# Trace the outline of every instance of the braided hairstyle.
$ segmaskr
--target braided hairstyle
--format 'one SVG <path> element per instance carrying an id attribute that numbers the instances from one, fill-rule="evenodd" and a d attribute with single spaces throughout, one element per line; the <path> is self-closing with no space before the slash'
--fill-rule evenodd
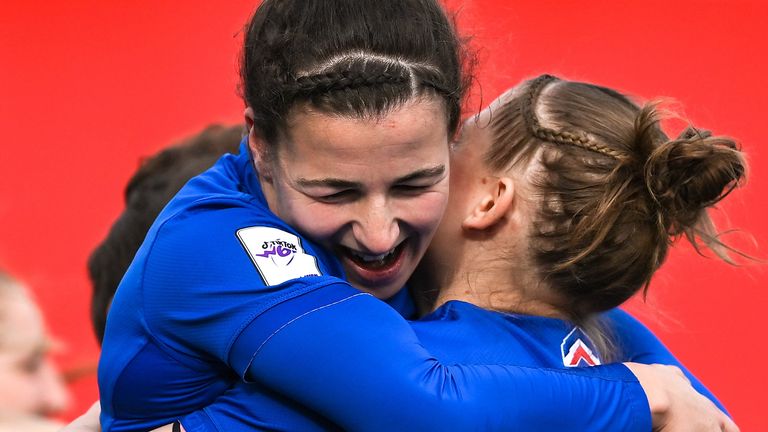
<path id="1" fill-rule="evenodd" d="M 464 55 L 453 25 L 436 0 L 264 0 L 248 23 L 241 63 L 241 92 L 245 102 L 254 112 L 254 127 L 268 148 L 274 146 L 292 108 L 300 103 L 308 103 L 312 108 L 327 113 L 362 118 L 379 116 L 417 97 L 436 97 L 444 102 L 449 135 L 454 132 L 459 122 L 461 102 L 467 86 L 462 70 Z"/>
<path id="2" fill-rule="evenodd" d="M 665 259 L 669 246 L 677 237 L 686 236 L 699 251 L 702 244 L 730 263 L 726 246 L 721 243 L 706 211 L 744 181 L 746 166 L 744 157 L 734 141 L 689 127 L 678 139 L 669 140 L 660 127 L 660 112 L 654 103 L 639 107 L 617 91 L 591 84 L 565 81 L 544 74 L 528 82 L 495 113 L 491 125 L 495 140 L 485 157 L 489 167 L 502 171 L 516 164 L 540 163 L 530 182 L 540 202 L 531 233 L 531 257 L 542 279 L 565 302 L 564 309 L 577 322 L 582 322 L 593 314 L 619 305 L 642 288 L 647 289 L 651 277 Z"/>

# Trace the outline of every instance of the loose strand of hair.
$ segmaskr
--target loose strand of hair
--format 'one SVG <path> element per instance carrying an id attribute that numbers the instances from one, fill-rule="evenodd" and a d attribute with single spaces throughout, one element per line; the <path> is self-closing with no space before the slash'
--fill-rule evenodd
<path id="1" fill-rule="evenodd" d="M 596 213 L 582 218 L 571 231 L 575 234 L 568 240 L 575 245 L 581 245 L 586 239 L 591 239 L 587 245 L 582 247 L 577 246 L 578 253 L 561 262 L 554 266 L 555 271 L 562 271 L 577 264 L 596 251 L 609 235 L 613 226 L 620 216 L 620 209 L 618 209 L 616 204 L 618 200 L 630 186 L 631 181 L 627 180 L 619 184 L 617 187 L 607 191 L 599 201 L 602 204 L 596 209 Z"/>

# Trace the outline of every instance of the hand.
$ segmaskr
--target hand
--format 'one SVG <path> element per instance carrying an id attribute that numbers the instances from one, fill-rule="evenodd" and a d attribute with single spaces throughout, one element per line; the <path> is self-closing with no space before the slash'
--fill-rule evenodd
<path id="1" fill-rule="evenodd" d="M 88 409 L 88 411 L 60 430 L 59 432 L 101 432 L 99 417 L 100 415 L 100 405 L 98 401 Z"/>
<path id="2" fill-rule="evenodd" d="M 100 414 L 100 405 L 98 401 L 90 407 L 88 411 L 63 428 L 58 431 L 61 432 L 101 432 L 100 422 L 99 418 Z M 171 432 L 173 424 L 170 424 L 153 430 L 152 432 Z M 181 432 L 185 432 L 183 426 L 181 428 Z"/>
<path id="3" fill-rule="evenodd" d="M 646 394 L 651 409 L 653 430 L 667 432 L 709 432 L 739 432 L 738 426 L 711 401 L 697 392 L 679 368 L 672 366 L 655 364 L 649 365 L 634 363 L 624 363 L 638 379 Z"/>
<path id="4" fill-rule="evenodd" d="M 173 432 L 173 424 L 169 424 L 153 430 L 150 432 Z M 180 425 L 180 432 L 185 432 L 183 425 Z"/>

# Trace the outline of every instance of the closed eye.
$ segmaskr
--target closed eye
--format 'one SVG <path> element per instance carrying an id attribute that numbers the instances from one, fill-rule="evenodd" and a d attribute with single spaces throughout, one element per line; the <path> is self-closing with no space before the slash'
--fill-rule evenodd
<path id="1" fill-rule="evenodd" d="M 313 197 L 318 201 L 326 203 L 335 204 L 351 202 L 358 198 L 359 192 L 355 190 L 350 189 L 348 190 L 344 190 L 329 194 Z"/>
<path id="2" fill-rule="evenodd" d="M 425 192 L 431 189 L 433 186 L 432 184 L 426 185 L 417 185 L 402 184 L 396 185 L 393 188 L 395 192 L 405 195 L 417 195 Z"/>

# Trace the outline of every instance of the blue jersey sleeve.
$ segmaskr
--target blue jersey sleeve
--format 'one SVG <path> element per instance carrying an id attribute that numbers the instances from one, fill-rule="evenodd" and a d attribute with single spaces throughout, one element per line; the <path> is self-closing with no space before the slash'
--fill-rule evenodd
<path id="1" fill-rule="evenodd" d="M 472 366 L 442 364 L 422 347 L 410 326 L 392 309 L 371 295 L 360 293 L 341 281 L 336 284 L 314 290 L 304 296 L 319 298 L 329 295 L 342 299 L 316 308 L 298 317 L 268 336 L 253 356 L 247 368 L 247 378 L 303 405 L 346 430 L 386 431 L 397 430 L 512 430 L 522 427 L 545 431 L 566 430 L 651 430 L 650 415 L 644 393 L 633 375 L 621 364 L 566 370 L 542 369 L 496 365 Z M 264 340 L 259 331 L 261 321 L 265 328 L 275 328 L 270 322 L 274 315 L 280 317 L 293 307 L 287 301 L 261 314 L 240 337 Z M 350 295 L 340 297 L 333 293 L 347 291 Z"/>
<path id="2" fill-rule="evenodd" d="M 171 218 L 159 227 L 146 254 L 138 254 L 146 259 L 140 281 L 143 314 L 150 332 L 167 351 L 182 361 L 186 358 L 199 358 L 226 364 L 242 377 L 253 354 L 269 335 L 294 318 L 320 305 L 333 302 L 351 294 L 345 291 L 328 292 L 322 297 L 305 295 L 338 279 L 332 275 L 341 275 L 341 269 L 318 248 L 303 239 L 295 231 L 272 218 L 263 218 L 245 205 L 234 205 L 212 212 L 211 205 L 226 205 L 218 200 L 212 203 L 204 201 L 186 210 L 185 214 Z M 286 303 L 280 315 L 273 313 L 271 321 L 261 319 L 258 326 L 251 325 L 262 313 L 282 303 Z M 239 337 L 244 331 L 248 337 Z"/>
<path id="3" fill-rule="evenodd" d="M 626 312 L 620 309 L 614 309 L 603 315 L 608 321 L 612 336 L 617 345 L 622 361 L 650 364 L 661 364 L 677 366 L 681 369 L 696 390 L 717 405 L 722 411 L 727 412 L 724 407 L 710 391 L 692 374 L 646 326 Z"/>

